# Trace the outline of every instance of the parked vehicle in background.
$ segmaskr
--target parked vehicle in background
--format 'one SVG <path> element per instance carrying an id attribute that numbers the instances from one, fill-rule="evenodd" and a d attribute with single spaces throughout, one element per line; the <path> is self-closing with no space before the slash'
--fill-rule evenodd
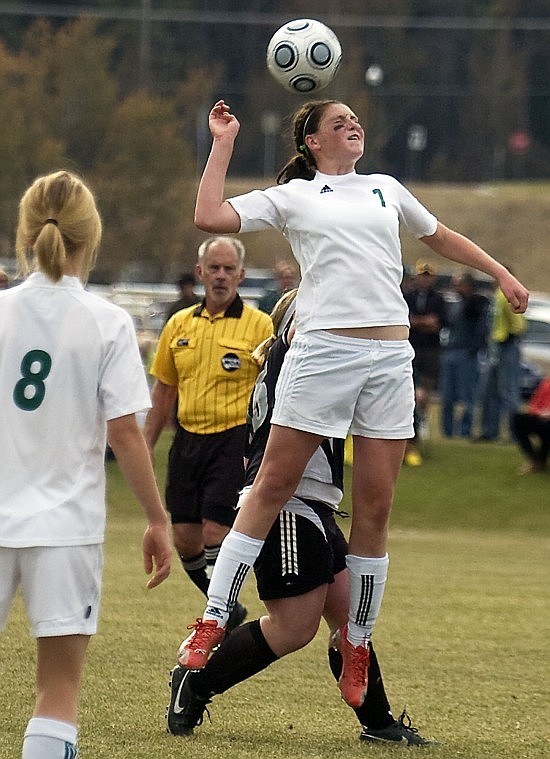
<path id="1" fill-rule="evenodd" d="M 545 307 L 550 308 L 550 294 L 536 291 L 530 293 L 529 300 L 529 308 L 536 307 Z"/>
<path id="2" fill-rule="evenodd" d="M 546 375 L 550 375 L 550 295 L 541 293 L 534 293 L 530 296 L 529 305 L 526 312 L 527 329 L 522 337 L 521 344 L 522 357 L 526 362 L 537 365 Z"/>
<path id="3" fill-rule="evenodd" d="M 89 290 L 124 308 L 132 317 L 138 336 L 143 333 L 157 338 L 164 324 L 164 316 L 167 306 L 178 298 L 179 291 L 176 285 L 170 285 L 146 283 L 116 283 L 112 285 L 88 285 Z"/>

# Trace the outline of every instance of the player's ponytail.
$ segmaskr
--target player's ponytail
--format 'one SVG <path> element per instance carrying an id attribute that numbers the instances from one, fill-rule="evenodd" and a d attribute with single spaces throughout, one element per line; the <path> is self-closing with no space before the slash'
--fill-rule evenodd
<path id="1" fill-rule="evenodd" d="M 296 153 L 287 163 L 277 176 L 277 184 L 288 183 L 291 179 L 298 178 L 309 180 L 313 179 L 317 168 L 314 158 L 306 144 L 306 136 L 317 131 L 320 120 L 327 106 L 337 102 L 333 100 L 307 101 L 293 115 L 291 123 L 291 134 Z"/>
<path id="2" fill-rule="evenodd" d="M 282 295 L 273 308 L 271 316 L 274 331 L 272 335 L 263 341 L 252 353 L 252 357 L 259 366 L 263 366 L 270 349 L 278 336 L 282 334 L 288 325 L 295 311 L 295 299 L 298 291 L 297 288 L 293 288 Z"/>
<path id="3" fill-rule="evenodd" d="M 45 222 L 34 241 L 33 248 L 39 270 L 46 274 L 52 281 L 56 282 L 62 278 L 67 255 L 63 238 L 58 227 L 58 223 L 54 219 L 48 218 Z"/>
<path id="4" fill-rule="evenodd" d="M 80 256 L 79 264 L 82 278 L 86 278 L 94 263 L 101 237 L 102 226 L 92 193 L 78 177 L 66 171 L 58 171 L 35 180 L 22 197 L 19 207 L 19 217 L 16 239 L 16 249 L 21 274 L 26 275 L 30 269 L 27 256 L 30 247 L 34 256 L 36 267 L 56 283 L 62 278 L 68 261 L 73 257 Z"/>

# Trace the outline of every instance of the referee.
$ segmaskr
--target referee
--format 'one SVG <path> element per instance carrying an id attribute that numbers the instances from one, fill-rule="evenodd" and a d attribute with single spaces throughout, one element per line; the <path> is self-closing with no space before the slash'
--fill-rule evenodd
<path id="1" fill-rule="evenodd" d="M 238 293 L 238 286 L 245 274 L 243 266 L 245 250 L 240 240 L 232 237 L 212 237 L 199 246 L 196 273 L 206 290 L 202 303 L 180 310 L 169 319 L 162 331 L 151 371 L 156 380 L 152 390 L 152 406 L 145 422 L 145 435 L 151 454 L 160 434 L 171 418 L 177 400 L 177 418 L 176 433 L 169 453 L 165 503 L 171 516 L 174 544 L 186 573 L 203 594 L 207 595 L 210 576 L 222 542 L 234 521 L 237 499 L 244 480 L 244 455 L 247 404 L 260 368 L 251 355 L 256 346 L 272 334 L 272 323 L 268 315 L 243 303 Z M 237 603 L 230 627 L 240 624 L 246 616 L 246 609 Z"/>

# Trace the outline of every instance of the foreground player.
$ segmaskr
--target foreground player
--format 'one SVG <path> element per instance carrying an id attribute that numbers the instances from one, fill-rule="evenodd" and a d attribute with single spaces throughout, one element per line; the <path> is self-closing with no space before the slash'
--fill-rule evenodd
<path id="1" fill-rule="evenodd" d="M 201 672 L 192 672 L 177 665 L 171 673 L 171 698 L 167 714 L 168 732 L 188 736 L 202 721 L 204 712 L 212 697 L 259 672 L 281 657 L 304 646 L 314 638 L 323 615 L 330 629 L 329 664 L 333 674 L 338 680 L 342 667 L 338 630 L 346 621 L 349 598 L 348 574 L 345 567 L 346 541 L 334 518 L 342 497 L 343 475 L 343 440 L 326 440 L 309 461 L 295 495 L 286 503 L 270 531 L 254 567 L 260 598 L 264 601 L 268 614 L 235 630 L 226 638 Z M 281 298 L 272 315 L 274 327 L 279 336 L 275 341 L 266 341 L 255 353 L 259 362 L 265 362 L 256 384 L 249 408 L 249 438 L 246 492 L 254 480 L 265 451 L 275 396 L 275 387 L 293 332 L 295 289 Z M 364 704 L 355 711 L 362 727 L 361 740 L 394 744 L 429 745 L 411 725 L 404 711 L 398 721 L 392 715 L 374 650 L 369 642 L 370 657 L 368 686 Z"/>
<path id="2" fill-rule="evenodd" d="M 230 233 L 278 229 L 289 241 L 302 273 L 297 299 L 296 332 L 280 376 L 268 445 L 258 475 L 220 551 L 210 584 L 208 605 L 179 661 L 190 668 L 204 667 L 210 651 L 223 637 L 228 615 L 278 513 L 295 491 L 307 462 L 325 437 L 345 438 L 350 431 L 353 438 L 353 516 L 346 562 L 350 576 L 350 606 L 347 625 L 341 630 L 343 669 L 339 684 L 343 697 L 352 707 L 361 705 L 367 688 L 368 644 L 380 609 L 388 571 L 387 538 L 391 505 L 407 439 L 413 436 L 414 395 L 411 364 L 413 352 L 408 339 L 408 311 L 400 286 L 403 270 L 399 233 L 405 230 L 444 258 L 481 270 L 496 278 L 515 312 L 525 311 L 529 292 L 499 263 L 468 239 L 444 226 L 395 179 L 383 174 L 359 175 L 354 169 L 364 150 L 364 132 L 353 110 L 339 101 L 314 101 L 303 104 L 293 116 L 292 132 L 296 153 L 279 174 L 277 186 L 224 200 L 225 179 L 240 124 L 223 100 L 216 103 L 208 116 L 213 143 L 197 194 L 195 222 L 203 231 Z"/>
<path id="3" fill-rule="evenodd" d="M 144 571 L 154 574 L 147 587 L 155 587 L 169 575 L 171 552 L 166 516 L 155 480 L 147 448 L 134 414 L 150 406 L 148 390 L 131 319 L 123 310 L 85 291 L 82 283 L 93 265 L 101 237 L 101 223 L 92 194 L 78 178 L 64 170 L 37 179 L 21 199 L 17 232 L 17 254 L 23 274 L 28 272 L 26 249 L 32 248 L 35 272 L 22 284 L 0 294 L 0 447 L 3 465 L 0 506 L 0 630 L 4 625 L 18 585 L 22 590 L 33 636 L 37 638 L 36 704 L 24 736 L 22 759 L 75 759 L 77 752 L 77 699 L 86 649 L 97 624 L 103 559 L 102 548 L 105 520 L 105 489 L 104 458 L 106 434 L 124 475 L 149 520 L 143 539 Z"/>

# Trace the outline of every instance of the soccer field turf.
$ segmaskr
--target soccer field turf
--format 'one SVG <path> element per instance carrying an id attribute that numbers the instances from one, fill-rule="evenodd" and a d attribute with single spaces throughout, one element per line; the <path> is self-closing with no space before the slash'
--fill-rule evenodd
<path id="1" fill-rule="evenodd" d="M 546 717 L 550 703 L 548 642 L 550 638 L 550 473 L 520 478 L 515 474 L 521 458 L 512 445 L 472 445 L 463 441 L 432 441 L 423 467 L 402 470 L 397 492 L 390 537 L 390 570 L 385 598 L 374 639 L 395 716 L 406 706 L 421 734 L 442 742 L 438 747 L 409 750 L 444 759 L 538 759 L 550 755 L 550 738 Z M 313 643 L 212 701 L 210 716 L 191 738 L 172 737 L 165 732 L 164 710 L 168 700 L 168 673 L 187 624 L 202 612 L 204 600 L 184 574 L 175 558 L 171 577 L 155 591 L 147 591 L 141 565 L 140 538 L 145 524 L 114 463 L 108 466 L 109 517 L 105 552 L 106 560 L 100 630 L 91 642 L 81 695 L 80 756 L 84 759 L 215 757 L 238 759 L 246 757 L 392 757 L 397 749 L 359 743 L 359 726 L 353 712 L 341 701 L 326 660 L 326 629 L 322 627 Z M 33 700 L 34 644 L 28 635 L 22 604 L 18 599 L 0 641 L 2 684 L 0 691 L 0 759 L 16 759 Z M 252 580 L 248 580 L 242 596 L 253 618 L 262 612 Z M 163 480 L 167 435 L 159 449 L 157 472 Z"/>

